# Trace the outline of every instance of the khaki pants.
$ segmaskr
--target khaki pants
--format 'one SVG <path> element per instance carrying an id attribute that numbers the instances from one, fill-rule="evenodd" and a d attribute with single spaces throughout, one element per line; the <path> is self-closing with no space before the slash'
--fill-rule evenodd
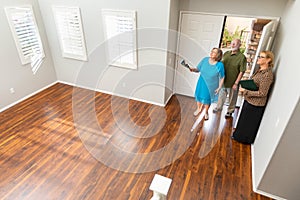
<path id="1" fill-rule="evenodd" d="M 228 109 L 227 107 L 227 112 L 229 113 L 233 113 L 235 109 L 239 89 L 237 87 L 237 90 L 233 90 L 232 88 L 222 88 L 220 91 L 218 99 L 217 108 L 218 110 L 222 110 L 224 104 L 228 94 L 229 94 L 228 100 L 229 104 Z"/>

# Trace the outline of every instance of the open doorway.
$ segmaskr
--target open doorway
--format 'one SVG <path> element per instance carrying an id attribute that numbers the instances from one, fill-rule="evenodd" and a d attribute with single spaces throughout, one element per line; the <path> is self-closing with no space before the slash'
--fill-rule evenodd
<path id="1" fill-rule="evenodd" d="M 246 56 L 247 60 L 247 68 L 245 73 L 242 79 L 248 79 L 252 74 L 254 70 L 256 64 L 255 57 L 257 53 L 258 47 L 263 33 L 263 29 L 265 25 L 273 20 L 267 19 L 254 18 L 242 17 L 226 17 L 223 29 L 221 41 L 221 45 L 220 46 L 224 53 L 230 49 L 230 44 L 233 39 L 237 38 L 241 39 L 241 45 L 240 49 L 242 53 Z M 242 102 L 242 97 L 240 94 L 237 103 L 237 107 L 241 107 L 240 106 Z"/>
<path id="2" fill-rule="evenodd" d="M 240 38 L 242 43 L 241 46 L 241 51 L 244 53 L 246 49 L 247 43 L 248 39 L 249 41 L 249 36 L 251 32 L 252 21 L 256 19 L 254 18 L 234 17 L 228 17 L 228 15 L 225 19 L 225 23 L 221 40 L 221 47 L 223 51 L 225 51 L 229 50 L 231 41 L 236 38 Z"/>
<path id="3" fill-rule="evenodd" d="M 230 17 L 226 16 L 221 41 L 221 47 L 224 53 L 225 52 L 230 49 L 230 44 L 233 39 L 237 38 L 241 39 L 241 45 L 240 49 L 242 53 L 244 53 L 247 59 L 247 70 L 245 73 L 245 78 L 248 78 L 250 75 L 252 67 L 254 67 L 254 61 L 255 57 L 262 34 L 264 26 L 273 20 L 269 19 L 252 18 L 244 17 Z"/>

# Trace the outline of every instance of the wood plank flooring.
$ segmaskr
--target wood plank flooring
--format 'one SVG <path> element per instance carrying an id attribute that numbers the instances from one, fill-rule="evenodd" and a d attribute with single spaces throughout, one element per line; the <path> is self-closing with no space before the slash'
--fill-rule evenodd
<path id="1" fill-rule="evenodd" d="M 252 191 L 250 146 L 237 143 L 230 139 L 231 132 L 234 119 L 224 120 L 224 113 L 210 114 L 210 119 L 202 122 L 192 134 L 190 130 L 196 118 L 192 115 L 196 105 L 192 98 L 177 95 L 173 96 L 165 108 L 101 93 L 97 93 L 59 83 L 0 113 L 0 199 L 11 200 L 21 199 L 36 200 L 75 200 L 79 199 L 100 200 L 148 200 L 153 196 L 149 188 L 155 173 L 171 178 L 172 182 L 167 199 L 174 200 L 180 199 L 185 200 L 268 200 L 271 199 L 257 194 Z"/>

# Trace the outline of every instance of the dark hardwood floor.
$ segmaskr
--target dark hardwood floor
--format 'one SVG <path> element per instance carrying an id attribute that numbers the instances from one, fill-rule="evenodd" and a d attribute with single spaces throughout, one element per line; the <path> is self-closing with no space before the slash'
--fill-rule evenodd
<path id="1" fill-rule="evenodd" d="M 192 115 L 195 108 L 194 99 L 178 95 L 173 96 L 165 108 L 101 93 L 96 93 L 59 83 L 0 113 L 0 199 L 11 200 L 21 199 L 36 200 L 46 199 L 55 200 L 99 199 L 104 200 L 149 200 L 152 196 L 152 191 L 148 189 L 155 173 L 173 179 L 168 195 L 168 199 L 173 200 L 181 199 L 186 200 L 269 200 L 269 198 L 257 194 L 252 191 L 250 146 L 238 143 L 230 139 L 234 118 L 225 120 L 224 113 L 210 114 L 210 120 L 201 122 L 194 132 L 189 132 L 196 118 Z"/>

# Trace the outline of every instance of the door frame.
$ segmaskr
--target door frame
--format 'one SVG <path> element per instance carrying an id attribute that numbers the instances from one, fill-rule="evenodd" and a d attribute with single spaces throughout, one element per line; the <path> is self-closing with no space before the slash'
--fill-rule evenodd
<path id="1" fill-rule="evenodd" d="M 183 15 L 186 14 L 194 14 L 209 15 L 213 15 L 213 16 L 217 15 L 225 17 L 225 18 L 222 30 L 221 36 L 223 35 L 224 27 L 225 27 L 226 17 L 228 15 L 224 14 L 214 13 L 206 12 L 188 11 L 180 11 L 179 17 L 178 28 L 177 42 L 176 47 L 175 63 L 174 77 L 173 81 L 172 90 L 173 95 L 177 93 L 175 93 L 176 86 L 176 82 L 177 70 L 179 66 L 178 65 L 178 60 L 180 40 L 182 27 L 182 23 Z M 222 38 L 222 36 L 219 41 L 219 46 L 220 46 Z"/>

